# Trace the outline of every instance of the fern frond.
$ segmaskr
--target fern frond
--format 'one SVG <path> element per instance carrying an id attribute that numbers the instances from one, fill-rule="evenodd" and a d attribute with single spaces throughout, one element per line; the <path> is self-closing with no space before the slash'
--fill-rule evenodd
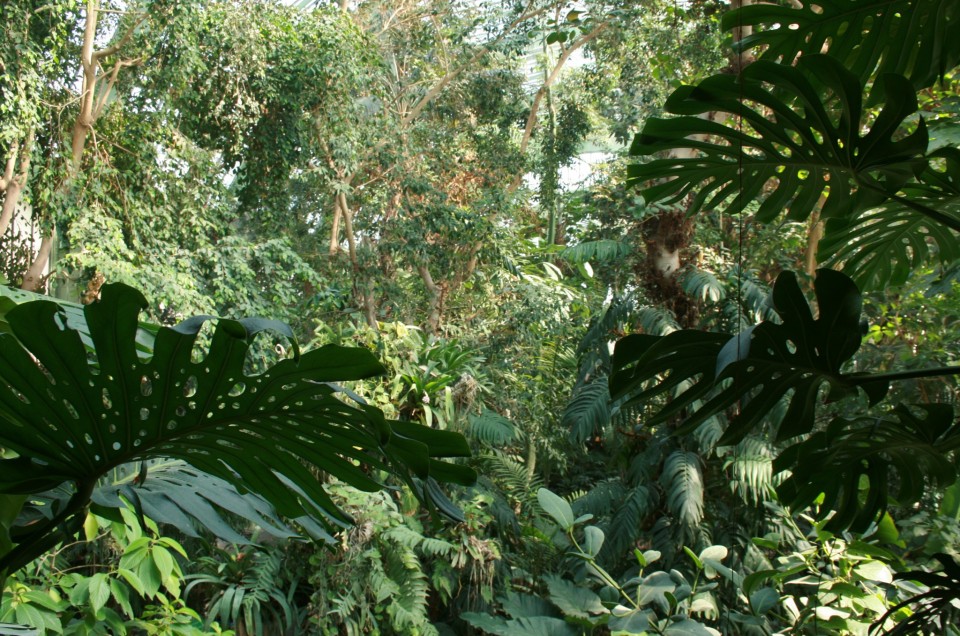
<path id="1" fill-rule="evenodd" d="M 501 490 L 518 501 L 528 501 L 532 499 L 537 489 L 542 486 L 542 480 L 536 474 L 530 475 L 526 465 L 516 457 L 499 451 L 493 451 L 477 456 L 483 467 L 483 471 L 500 486 Z"/>
<path id="2" fill-rule="evenodd" d="M 746 437 L 734 449 L 732 454 L 723 467 L 728 470 L 731 478 L 730 487 L 736 493 L 747 503 L 758 504 L 769 499 L 768 495 L 773 485 L 772 460 L 772 451 L 769 444 L 766 440 L 755 437 Z"/>
<path id="3" fill-rule="evenodd" d="M 704 495 L 703 481 L 699 456 L 695 453 L 681 450 L 676 450 L 666 459 L 660 481 L 665 493 L 668 510 L 684 525 L 691 528 L 696 526 L 701 520 L 703 515 Z"/>
<path id="4" fill-rule="evenodd" d="M 484 444 L 495 446 L 503 446 L 518 440 L 519 432 L 513 422 L 492 410 L 484 409 L 479 415 L 470 415 L 466 435 Z"/>
<path id="5" fill-rule="evenodd" d="M 652 335 L 667 335 L 675 331 L 679 330 L 680 327 L 672 313 L 664 309 L 657 307 L 651 307 L 647 306 L 639 309 L 636 313 L 636 321 L 639 328 L 639 332 Z"/>
<path id="6" fill-rule="evenodd" d="M 689 296 L 705 301 L 709 300 L 713 302 L 718 302 L 726 297 L 726 290 L 717 277 L 711 272 L 694 268 L 690 268 L 685 270 L 679 277 L 679 281 L 684 292 Z"/>
<path id="7" fill-rule="evenodd" d="M 571 504 L 575 514 L 579 516 L 585 514 L 592 514 L 597 517 L 609 515 L 624 501 L 628 490 L 620 478 L 612 478 L 596 482 L 591 489 L 580 496 Z"/>
<path id="8" fill-rule="evenodd" d="M 627 492 L 617 507 L 608 529 L 609 550 L 611 554 L 623 554 L 641 535 L 644 520 L 653 513 L 658 504 L 658 497 L 654 489 L 639 485 Z"/>
<path id="9" fill-rule="evenodd" d="M 571 263 L 582 263 L 590 261 L 607 262 L 614 262 L 627 256 L 632 252 L 632 248 L 627 242 L 608 239 L 598 239 L 600 240 L 587 241 L 571 246 L 566 247 L 558 253 L 559 257 Z"/>
<path id="10" fill-rule="evenodd" d="M 610 394 L 606 377 L 600 377 L 595 381 L 580 388 L 568 404 L 562 416 L 562 425 L 569 430 L 570 439 L 577 444 L 582 444 L 599 430 L 606 428 L 610 421 Z"/>
<path id="11" fill-rule="evenodd" d="M 702 453 L 707 453 L 712 451 L 724 432 L 724 426 L 718 417 L 711 417 L 701 424 L 692 434 L 696 440 Z"/>

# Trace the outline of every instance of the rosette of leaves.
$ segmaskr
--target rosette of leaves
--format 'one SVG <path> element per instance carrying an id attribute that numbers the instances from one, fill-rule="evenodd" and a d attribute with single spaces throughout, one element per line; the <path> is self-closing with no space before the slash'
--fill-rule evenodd
<path id="1" fill-rule="evenodd" d="M 18 569 L 76 531 L 99 480 L 116 466 L 157 457 L 182 460 L 203 473 L 232 485 L 238 493 L 255 493 L 286 518 L 309 517 L 329 528 L 351 521 L 324 492 L 323 476 L 331 476 L 361 490 L 374 491 L 384 487 L 377 474 L 391 474 L 407 482 L 424 501 L 456 516 L 456 511 L 438 488 L 438 482 L 473 483 L 474 471 L 442 459 L 470 454 L 463 436 L 406 422 L 387 421 L 381 411 L 359 401 L 333 381 L 357 380 L 383 373 L 383 368 L 369 351 L 331 345 L 301 354 L 287 325 L 263 319 L 218 320 L 202 357 L 195 351 L 201 327 L 213 317 L 193 317 L 174 327 L 144 328 L 137 321 L 147 302 L 138 291 L 120 284 L 103 286 L 101 299 L 79 311 L 48 300 L 27 301 L 6 311 L 0 344 L 0 445 L 5 453 L 0 462 L 0 573 Z M 278 333 L 293 343 L 292 355 L 256 375 L 244 371 L 253 337 L 266 330 Z M 32 496 L 67 484 L 73 494 L 24 527 L 16 519 Z"/>

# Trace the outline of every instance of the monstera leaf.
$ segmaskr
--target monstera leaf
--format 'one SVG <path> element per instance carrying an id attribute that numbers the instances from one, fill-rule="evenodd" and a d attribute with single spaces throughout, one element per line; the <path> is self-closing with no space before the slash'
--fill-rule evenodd
<path id="1" fill-rule="evenodd" d="M 790 470 L 790 476 L 776 488 L 781 501 L 797 509 L 804 509 L 823 493 L 822 508 L 837 510 L 827 524 L 828 530 L 850 528 L 861 532 L 885 511 L 889 496 L 891 470 L 897 473 L 897 501 L 905 507 L 921 499 L 927 479 L 945 488 L 957 480 L 957 470 L 950 454 L 960 446 L 960 426 L 955 422 L 953 408 L 941 403 L 910 408 L 900 404 L 887 416 L 853 419 L 835 418 L 827 428 L 788 448 L 774 462 L 774 471 Z"/>
<path id="2" fill-rule="evenodd" d="M 250 544 L 252 539 L 236 529 L 238 520 L 263 533 L 282 539 L 301 538 L 306 534 L 318 540 L 333 541 L 327 529 L 309 517 L 304 516 L 291 521 L 280 517 L 266 499 L 249 492 L 241 494 L 232 484 L 193 468 L 181 460 L 159 459 L 123 465 L 111 470 L 99 483 L 91 496 L 91 511 L 102 517 L 122 522 L 121 509 L 129 507 L 156 522 L 173 526 L 185 535 L 198 537 L 201 530 L 225 542 L 236 544 Z M 72 484 L 63 484 L 54 489 L 30 496 L 11 529 L 11 536 L 18 539 L 29 534 L 36 523 L 50 518 L 55 511 L 63 508 L 75 493 Z"/>
<path id="3" fill-rule="evenodd" d="M 788 397 L 789 406 L 777 433 L 781 440 L 810 432 L 814 424 L 816 400 L 822 386 L 828 386 L 834 399 L 856 392 L 862 386 L 874 402 L 884 395 L 887 384 L 881 379 L 842 374 L 842 367 L 860 347 L 862 331 L 860 322 L 861 302 L 859 291 L 849 278 L 835 271 L 820 269 L 814 284 L 820 315 L 815 319 L 792 272 L 781 273 L 773 288 L 773 305 L 782 322 L 765 321 L 736 336 L 682 330 L 663 337 L 628 336 L 617 343 L 611 385 L 611 398 L 633 404 L 646 402 L 655 396 L 677 392 L 673 399 L 646 423 L 653 425 L 685 415 L 680 431 L 690 430 L 732 407 L 740 407 L 719 443 L 725 445 L 736 443 L 757 427 L 781 400 Z"/>
<path id="4" fill-rule="evenodd" d="M 928 136 L 922 119 L 910 135 L 899 135 L 905 119 L 918 109 L 914 89 L 903 76 L 885 75 L 874 90 L 884 97 L 882 109 L 864 134 L 861 126 L 867 118 L 862 101 L 863 84 L 836 60 L 823 54 L 802 57 L 795 67 L 760 61 L 750 64 L 739 76 L 715 75 L 696 86 L 681 86 L 667 101 L 666 110 L 681 117 L 649 120 L 630 148 L 631 156 L 643 157 L 678 149 L 695 149 L 699 156 L 661 158 L 630 166 L 630 181 L 635 184 L 657 181 L 642 192 L 646 201 L 676 202 L 691 194 L 690 215 L 704 208 L 739 213 L 747 201 L 763 198 L 756 219 L 768 223 L 787 211 L 788 220 L 804 221 L 825 195 L 822 218 L 845 218 L 895 197 L 899 189 L 925 168 Z M 709 113 L 721 113 L 740 118 L 742 125 L 725 125 L 701 116 Z"/>
<path id="5" fill-rule="evenodd" d="M 331 382 L 363 379 L 384 371 L 370 352 L 331 345 L 283 360 L 257 375 L 248 375 L 244 369 L 253 336 L 268 329 L 292 338 L 285 324 L 262 320 L 218 320 L 205 352 L 194 352 L 200 330 L 209 317 L 192 318 L 173 328 L 140 329 L 137 318 L 146 304 L 140 292 L 118 284 L 103 287 L 101 300 L 84 308 L 81 329 L 77 318 L 52 301 L 25 302 L 7 311 L 5 318 L 11 332 L 0 335 L 0 447 L 17 456 L 0 460 L 0 493 L 10 496 L 45 492 L 69 481 L 75 490 L 71 500 L 0 559 L 0 571 L 21 566 L 57 538 L 85 507 L 99 479 L 111 469 L 126 463 L 158 457 L 180 459 L 204 473 L 233 485 L 239 493 L 253 492 L 264 498 L 279 514 L 292 518 L 308 516 L 328 525 L 350 521 L 325 492 L 318 474 L 331 475 L 361 490 L 381 489 L 376 471 L 389 472 L 411 483 L 428 500 L 435 499 L 437 482 L 472 483 L 473 471 L 441 460 L 470 453 L 461 435 L 401 422 L 388 422 L 380 410 L 350 399 L 349 393 Z M 150 341 L 149 346 L 138 346 L 138 339 Z"/>
<path id="6" fill-rule="evenodd" d="M 907 76 L 917 89 L 929 86 L 960 61 L 960 38 L 955 37 L 960 30 L 960 0 L 800 0 L 791 7 L 765 3 L 752 4 L 723 14 L 722 27 L 727 30 L 745 26 L 754 27 L 754 32 L 735 44 L 738 50 L 758 49 L 760 59 L 790 64 L 799 55 L 808 51 L 820 51 L 825 45 L 831 55 L 864 81 L 877 74 L 894 73 Z"/>
<path id="7" fill-rule="evenodd" d="M 945 148 L 929 155 L 932 159 L 942 161 L 943 170 L 931 166 L 922 174 L 922 183 L 904 188 L 903 197 L 854 217 L 832 218 L 827 222 L 824 235 L 818 247 L 818 259 L 826 265 L 840 268 L 864 290 L 882 289 L 889 285 L 899 285 L 905 282 L 912 272 L 928 262 L 935 261 L 947 266 L 960 258 L 960 248 L 954 228 L 960 223 L 960 149 Z M 916 206 L 927 208 L 923 213 L 917 211 Z"/>

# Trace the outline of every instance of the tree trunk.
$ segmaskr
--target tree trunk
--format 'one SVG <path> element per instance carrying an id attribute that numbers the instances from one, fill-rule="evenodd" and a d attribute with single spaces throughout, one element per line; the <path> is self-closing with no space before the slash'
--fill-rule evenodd
<path id="1" fill-rule="evenodd" d="M 0 189 L 4 194 L 4 199 L 2 209 L 0 213 L 0 237 L 5 234 L 11 223 L 23 189 L 28 179 L 31 156 L 34 139 L 34 131 L 30 130 L 26 140 L 21 148 L 13 147 L 5 172 Z M 14 174 L 18 156 L 19 156 L 19 170 Z"/>
<path id="2" fill-rule="evenodd" d="M 422 264 L 418 266 L 418 271 L 424 283 L 428 296 L 428 316 L 426 325 L 428 333 L 432 334 L 436 334 L 439 329 L 442 315 L 442 308 L 444 292 L 442 285 L 436 284 L 426 264 Z"/>

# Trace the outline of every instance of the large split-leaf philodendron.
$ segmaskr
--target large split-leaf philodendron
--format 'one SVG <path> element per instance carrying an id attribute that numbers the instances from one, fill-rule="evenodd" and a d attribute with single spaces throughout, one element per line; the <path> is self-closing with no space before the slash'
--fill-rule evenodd
<path id="1" fill-rule="evenodd" d="M 326 494 L 318 474 L 327 474 L 363 490 L 381 489 L 378 473 L 383 470 L 412 484 L 429 501 L 446 505 L 436 482 L 472 483 L 474 471 L 439 459 L 469 454 L 465 440 L 460 435 L 403 422 L 387 421 L 380 410 L 351 399 L 346 391 L 331 382 L 364 379 L 384 372 L 378 361 L 366 350 L 331 345 L 284 359 L 256 376 L 243 372 L 254 335 L 268 329 L 292 338 L 289 328 L 281 323 L 257 319 L 219 320 L 201 360 L 194 350 L 201 327 L 210 317 L 191 318 L 175 327 L 143 328 L 137 319 L 146 302 L 140 293 L 119 283 L 103 287 L 102 299 L 79 311 L 48 300 L 28 301 L 7 311 L 0 343 L 0 445 L 4 451 L 0 470 L 0 573 L 18 569 L 76 530 L 98 480 L 117 465 L 155 457 L 176 458 L 245 492 L 256 493 L 287 517 L 311 516 L 329 526 L 350 521 Z M 72 496 L 24 525 L 17 518 L 29 496 L 65 485 L 72 487 Z"/>

